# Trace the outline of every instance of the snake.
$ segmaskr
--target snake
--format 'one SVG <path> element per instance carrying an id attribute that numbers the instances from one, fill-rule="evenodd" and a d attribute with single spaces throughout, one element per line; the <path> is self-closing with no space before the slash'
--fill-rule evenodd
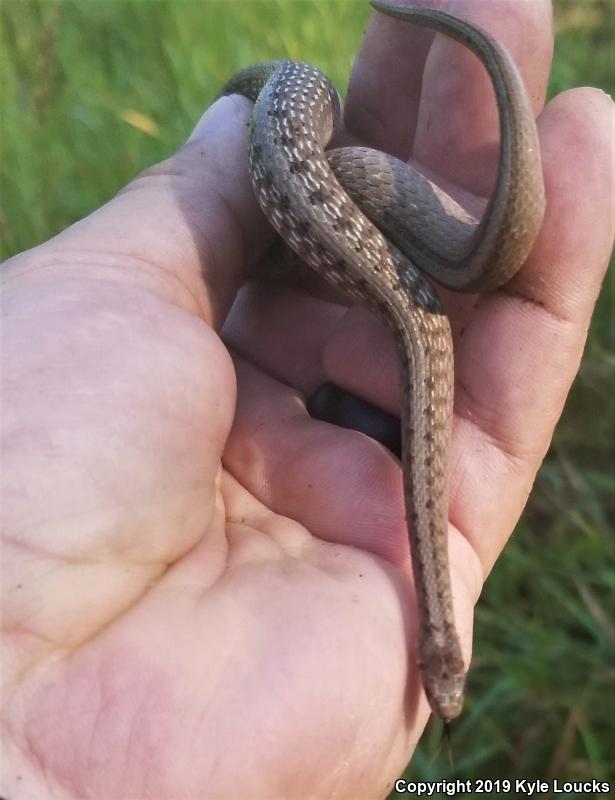
<path id="1" fill-rule="evenodd" d="M 450 324 L 433 282 L 454 290 L 474 293 L 496 291 L 512 278 L 527 259 L 543 219 L 545 200 L 537 132 L 531 104 L 516 66 L 505 48 L 480 27 L 445 11 L 372 0 L 371 5 L 382 14 L 445 34 L 473 52 L 485 68 L 494 91 L 499 117 L 499 159 L 495 184 L 481 219 L 475 219 L 438 186 L 409 165 L 388 154 L 365 147 L 327 148 L 341 123 L 341 100 L 330 80 L 316 67 L 290 60 L 268 61 L 241 69 L 224 86 L 220 95 L 240 94 L 254 103 L 248 130 L 249 170 L 258 205 L 283 240 L 305 263 L 350 298 L 366 305 L 391 328 L 400 367 L 401 426 L 403 489 L 417 611 L 416 659 L 423 687 L 433 714 L 449 723 L 463 709 L 466 670 L 454 616 L 448 552 L 448 486 L 454 388 L 453 341 Z"/>

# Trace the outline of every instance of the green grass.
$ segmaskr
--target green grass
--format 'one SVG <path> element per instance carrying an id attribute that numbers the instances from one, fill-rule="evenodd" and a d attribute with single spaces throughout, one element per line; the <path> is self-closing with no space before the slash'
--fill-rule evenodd
<path id="1" fill-rule="evenodd" d="M 0 54 L 2 103 L 0 169 L 2 184 L 0 231 L 3 257 L 40 242 L 100 205 L 142 168 L 165 157 L 181 144 L 224 80 L 240 65 L 283 55 L 317 63 L 343 88 L 368 16 L 367 4 L 345 0 L 232 0 L 227 3 L 148 0 L 83 2 L 3 2 L 1 20 L 3 44 Z M 614 510 L 613 445 L 613 276 L 608 277 L 591 330 L 583 365 L 525 514 L 486 587 L 476 614 L 476 645 L 466 713 L 454 727 L 451 742 L 453 766 L 439 742 L 439 723 L 431 724 L 406 774 L 414 779 L 486 777 L 595 778 L 615 780 L 615 578 L 612 536 Z M 575 85 L 591 84 L 613 93 L 613 22 L 608 2 L 557 2 L 557 46 L 550 95 Z"/>
<path id="2" fill-rule="evenodd" d="M 98 206 L 145 166 L 162 159 L 182 143 L 226 79 L 240 66 L 279 55 L 325 64 L 331 77 L 342 87 L 350 69 L 354 45 L 360 41 L 368 10 L 366 3 L 335 2 L 331 10 L 334 26 L 327 24 L 327 3 L 280 0 L 269 2 L 179 2 L 152 0 L 85 2 L 25 2 L 10 0 L 2 5 L 2 23 L 6 46 L 0 56 L 3 79 L 2 154 L 2 212 L 0 232 L 5 242 L 0 258 L 45 239 Z M 126 116 L 137 111 L 151 124 L 149 133 L 126 121 Z"/>

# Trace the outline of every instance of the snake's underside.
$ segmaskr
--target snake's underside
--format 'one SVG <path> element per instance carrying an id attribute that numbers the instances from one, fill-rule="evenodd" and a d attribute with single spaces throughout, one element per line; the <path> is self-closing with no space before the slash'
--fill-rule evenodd
<path id="1" fill-rule="evenodd" d="M 544 196 L 536 130 L 530 102 L 511 58 L 487 33 L 454 16 L 431 9 L 402 6 L 371 0 L 378 11 L 452 36 L 474 52 L 485 66 L 493 84 L 500 117 L 500 159 L 495 187 L 483 218 L 478 223 L 432 183 L 395 158 L 366 148 L 344 148 L 324 153 L 339 118 L 339 97 L 328 79 L 315 67 L 290 61 L 267 62 L 238 72 L 224 87 L 222 94 L 240 93 L 255 102 L 248 140 L 252 179 L 259 204 L 282 238 L 317 272 L 375 310 L 393 330 L 401 367 L 402 413 L 402 459 L 406 511 L 419 616 L 418 659 L 424 687 L 434 713 L 448 721 L 462 710 L 465 669 L 454 621 L 448 558 L 448 460 L 453 398 L 453 346 L 449 324 L 427 275 L 452 289 L 482 292 L 502 285 L 520 268 L 529 253 L 544 214 Z"/>

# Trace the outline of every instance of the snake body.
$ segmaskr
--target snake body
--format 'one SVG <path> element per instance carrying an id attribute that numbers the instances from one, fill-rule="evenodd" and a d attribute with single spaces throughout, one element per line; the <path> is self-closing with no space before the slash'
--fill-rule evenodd
<path id="1" fill-rule="evenodd" d="M 433 712 L 447 721 L 462 711 L 465 669 L 454 621 L 448 557 L 448 457 L 453 401 L 453 345 L 449 323 L 427 275 L 454 289 L 470 291 L 493 289 L 508 280 L 521 266 L 529 252 L 543 217 L 544 197 L 536 131 L 531 107 L 516 69 L 507 52 L 485 32 L 445 12 L 372 0 L 372 5 L 383 13 L 448 34 L 472 50 L 484 64 L 494 87 L 500 118 L 500 159 L 495 188 L 482 220 L 477 223 L 435 186 L 395 158 L 366 148 L 344 148 L 324 153 L 340 117 L 339 96 L 328 79 L 315 67 L 292 61 L 268 62 L 243 69 L 226 84 L 221 94 L 240 93 L 255 102 L 248 138 L 251 175 L 257 200 L 273 226 L 311 268 L 375 311 L 392 329 L 400 362 L 402 403 L 402 459 L 406 512 L 419 617 L 417 652 L 422 681 Z"/>

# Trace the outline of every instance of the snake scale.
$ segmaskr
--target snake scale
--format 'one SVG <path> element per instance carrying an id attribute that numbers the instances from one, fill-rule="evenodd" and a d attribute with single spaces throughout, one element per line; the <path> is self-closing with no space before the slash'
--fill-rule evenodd
<path id="1" fill-rule="evenodd" d="M 372 0 L 377 11 L 448 35 L 474 52 L 486 69 L 494 89 L 500 120 L 500 159 L 493 193 L 480 222 L 473 219 L 439 188 L 396 158 L 367 148 L 342 148 L 325 152 L 340 119 L 340 98 L 328 78 L 313 66 L 290 61 L 273 61 L 245 68 L 228 81 L 220 94 L 238 93 L 255 102 L 249 129 L 249 155 L 252 182 L 259 205 L 282 238 L 312 269 L 375 311 L 393 330 L 401 371 L 402 460 L 406 514 L 419 616 L 417 655 L 423 685 L 433 712 L 448 722 L 459 714 L 463 705 L 465 668 L 454 620 L 448 556 L 448 459 L 453 403 L 453 344 L 449 322 L 429 278 L 458 291 L 491 291 L 506 282 L 524 263 L 541 224 L 545 204 L 537 134 L 531 106 L 514 63 L 503 47 L 481 29 L 445 12 Z"/>

